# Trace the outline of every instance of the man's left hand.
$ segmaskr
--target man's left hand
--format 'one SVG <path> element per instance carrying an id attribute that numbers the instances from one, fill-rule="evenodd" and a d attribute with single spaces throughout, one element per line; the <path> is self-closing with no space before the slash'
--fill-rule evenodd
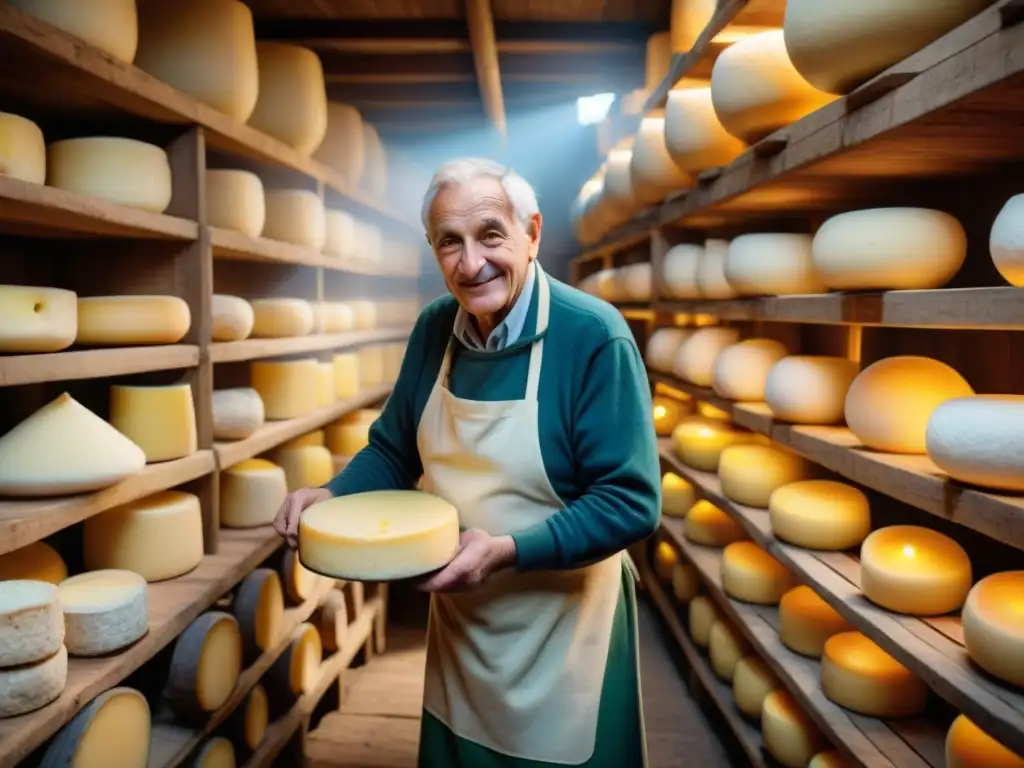
<path id="1" fill-rule="evenodd" d="M 514 565 L 516 554 L 515 543 L 510 535 L 492 536 L 481 529 L 470 529 L 461 533 L 459 550 L 454 559 L 440 571 L 424 581 L 419 587 L 422 591 L 433 592 L 449 592 L 469 590 L 479 586 L 494 572 Z"/>

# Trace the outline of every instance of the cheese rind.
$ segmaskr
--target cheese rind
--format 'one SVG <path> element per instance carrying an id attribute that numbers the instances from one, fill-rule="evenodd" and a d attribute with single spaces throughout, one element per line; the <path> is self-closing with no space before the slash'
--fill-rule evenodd
<path id="1" fill-rule="evenodd" d="M 711 87 L 669 90 L 665 111 L 665 134 L 667 151 L 679 168 L 685 172 L 698 173 L 706 169 L 728 165 L 745 150 L 745 144 L 727 132 L 718 119 L 713 106 Z"/>
<path id="2" fill-rule="evenodd" d="M 1016 686 L 1024 686 L 1024 661 L 1019 650 L 1024 646 L 1024 602 L 1020 599 L 1024 593 L 1024 570 L 995 573 L 983 578 L 970 589 L 962 611 L 962 625 L 964 641 L 968 654 L 975 663 L 994 677 Z"/>
<path id="3" fill-rule="evenodd" d="M 251 334 L 255 338 L 275 338 L 305 336 L 312 332 L 314 323 L 313 310 L 308 301 L 288 298 L 271 298 L 267 299 L 256 299 L 251 302 L 254 313 L 254 323 Z"/>
<path id="4" fill-rule="evenodd" d="M 666 472 L 662 478 L 662 514 L 669 517 L 684 518 L 695 503 L 696 498 L 694 488 L 689 482 L 672 472 Z"/>
<path id="5" fill-rule="evenodd" d="M 7 668 L 0 668 L 0 718 L 12 717 L 39 709 L 57 699 L 64 690 L 67 679 L 67 650 L 61 643 L 55 653 L 38 663 Z"/>
<path id="6" fill-rule="evenodd" d="M 9 0 L 9 4 L 75 36 L 118 59 L 129 64 L 133 62 L 138 47 L 138 19 L 135 0 L 107 0 L 100 6 L 83 4 L 78 0 Z"/>
<path id="7" fill-rule="evenodd" d="M 703 596 L 698 596 L 689 602 L 688 617 L 688 624 L 691 637 L 696 645 L 705 648 L 709 645 L 711 627 L 720 620 L 720 612 L 710 598 Z"/>
<path id="8" fill-rule="evenodd" d="M 768 506 L 772 531 L 777 538 L 800 547 L 817 550 L 844 550 L 860 545 L 871 530 L 871 518 L 869 501 L 864 493 L 852 485 L 828 480 L 803 480 L 781 486 L 770 495 Z"/>
<path id="9" fill-rule="evenodd" d="M 945 768 L 1024 768 L 1024 757 L 1013 752 L 985 732 L 965 715 L 961 714 L 952 723 L 947 733 L 945 744 Z"/>
<path id="10" fill-rule="evenodd" d="M 235 735 L 235 741 L 244 745 L 246 749 L 255 751 L 263 740 L 269 725 L 269 701 L 265 688 L 258 682 L 251 690 L 243 703 L 236 711 L 230 723 Z"/>
<path id="11" fill-rule="evenodd" d="M 711 386 L 715 363 L 719 355 L 726 349 L 739 341 L 739 331 L 732 328 L 709 327 L 698 330 L 680 346 L 672 371 L 682 379 L 701 387 Z"/>
<path id="12" fill-rule="evenodd" d="M 932 412 L 926 427 L 925 442 L 928 457 L 953 479 L 968 484 L 1009 491 L 1024 491 L 1024 446 L 1019 444 L 1024 437 L 1024 395 L 982 395 L 950 399 L 941 404 Z"/>
<path id="13" fill-rule="evenodd" d="M 64 640 L 65 630 L 57 588 L 48 582 L 29 580 L 0 581 L 0 668 L 12 667 L 40 662 L 56 653 Z"/>
<path id="14" fill-rule="evenodd" d="M 164 386 L 137 386 L 115 385 L 110 388 L 110 419 L 112 426 L 144 450 L 148 463 L 172 460 L 191 455 L 198 450 L 196 418 L 191 388 L 187 383 Z"/>
<path id="15" fill-rule="evenodd" d="M 725 592 L 731 597 L 745 602 L 764 605 L 777 605 L 784 594 L 794 586 L 794 578 L 787 568 L 754 542 L 748 541 L 741 541 L 730 544 L 723 550 L 721 564 L 722 585 Z"/>
<path id="16" fill-rule="evenodd" d="M 36 184 L 44 184 L 46 176 L 46 149 L 44 137 L 40 128 L 32 121 L 15 114 L 0 112 L 0 175 Z"/>
<path id="17" fill-rule="evenodd" d="M 744 541 L 747 537 L 741 524 L 710 502 L 702 499 L 696 503 L 687 515 L 684 524 L 684 534 L 688 540 L 701 545 L 713 547 L 724 547 L 735 542 Z"/>
<path id="18" fill-rule="evenodd" d="M 309 414 L 316 409 L 318 385 L 317 376 L 318 361 L 312 358 L 295 360 L 279 361 L 254 361 L 250 366 L 250 384 L 262 398 L 266 418 L 270 420 L 290 419 Z"/>
<path id="19" fill-rule="evenodd" d="M 167 154 L 163 148 L 133 139 L 113 137 L 86 137 L 51 142 L 47 149 L 47 185 L 59 189 L 154 213 L 164 213 L 172 198 L 172 176 Z"/>
<path id="20" fill-rule="evenodd" d="M 205 182 L 207 223 L 211 226 L 239 232 L 252 238 L 258 238 L 262 233 L 266 216 L 266 208 L 263 184 L 259 177 L 252 172 L 241 170 L 220 169 L 205 171 Z"/>
<path id="21" fill-rule="evenodd" d="M 779 637 L 783 644 L 796 653 L 813 658 L 820 658 L 826 641 L 833 635 L 852 630 L 852 626 L 811 588 L 804 584 L 791 589 L 783 595 L 779 603 Z"/>
<path id="22" fill-rule="evenodd" d="M 209 611 L 195 619 L 179 637 L 173 649 L 166 691 L 169 701 L 177 716 L 184 722 L 189 724 L 201 721 L 224 704 L 234 688 L 242 669 L 242 640 L 238 624 L 234 616 L 220 611 Z"/>
<path id="23" fill-rule="evenodd" d="M 827 288 L 815 269 L 812 252 L 813 239 L 810 235 L 785 233 L 758 233 L 741 235 L 730 241 L 724 263 L 724 273 L 727 281 L 740 296 L 796 295 L 825 293 Z"/>
<path id="24" fill-rule="evenodd" d="M 160 344 L 173 344 L 179 342 L 188 332 L 191 326 L 191 314 L 187 303 L 175 296 L 138 296 L 125 296 L 79 297 L 77 302 L 78 328 L 76 342 L 80 344 L 116 346 Z"/>
<path id="25" fill-rule="evenodd" d="M 270 524 L 283 504 L 288 492 L 285 472 L 282 468 L 264 459 L 248 459 L 233 465 L 222 471 L 220 482 L 220 523 L 223 528 L 252 528 Z"/>
<path id="26" fill-rule="evenodd" d="M 716 357 L 712 370 L 711 381 L 712 387 L 718 395 L 729 400 L 744 402 L 760 402 L 764 400 L 766 381 L 771 368 L 788 353 L 785 345 L 775 340 L 755 338 L 741 341 L 726 348 Z"/>
<path id="27" fill-rule="evenodd" d="M 319 675 L 319 668 L 322 661 L 322 646 L 318 629 L 308 622 L 304 622 L 296 629 L 292 639 L 291 651 L 289 655 L 289 682 L 292 693 L 299 695 L 310 692 L 316 685 Z"/>
<path id="28" fill-rule="evenodd" d="M 762 714 L 764 700 L 767 695 L 781 686 L 779 679 L 765 662 L 754 656 L 746 656 L 738 661 L 733 671 L 733 692 L 737 709 L 749 718 L 759 722 Z"/>
<path id="29" fill-rule="evenodd" d="M 256 47 L 258 70 L 258 96 L 256 104 L 248 120 L 249 125 L 285 143 L 303 155 L 309 156 L 318 148 L 327 133 L 328 115 L 324 72 L 319 58 L 312 50 L 299 46 L 275 42 L 258 41 Z"/>
<path id="30" fill-rule="evenodd" d="M 65 766 L 76 768 L 140 768 L 148 763 L 151 740 L 151 714 L 147 699 L 138 691 L 124 686 L 106 690 L 91 701 L 66 725 L 53 737 L 40 763 L 41 768 L 59 768 Z M 116 743 L 116 750 L 110 747 Z"/>
<path id="31" fill-rule="evenodd" d="M 34 353 L 57 352 L 65 349 L 74 343 L 78 326 L 76 294 L 71 291 L 55 288 L 9 285 L 0 285 L 0 353 Z M 0 120 L 0 138 L 4 128 Z M 3 161 L 0 156 L 0 176 Z"/>
<path id="32" fill-rule="evenodd" d="M 718 620 L 712 624 L 709 636 L 709 658 L 711 666 L 716 675 L 724 681 L 732 682 L 736 666 L 740 660 L 750 652 L 749 644 L 732 625 L 723 620 Z"/>
<path id="33" fill-rule="evenodd" d="M 301 604 L 311 597 L 316 589 L 322 582 L 322 577 L 304 566 L 297 551 L 288 549 L 284 555 L 282 565 L 284 583 L 287 596 L 293 604 Z"/>
<path id="34" fill-rule="evenodd" d="M 765 382 L 765 400 L 775 419 L 792 423 L 829 425 L 842 421 L 848 389 L 858 374 L 857 363 L 837 356 L 786 356 L 772 367 Z"/>
<path id="35" fill-rule="evenodd" d="M 0 555 L 0 582 L 8 580 L 25 580 L 42 581 L 56 585 L 67 577 L 67 567 L 62 557 L 52 546 L 42 541 L 37 541 L 18 549 Z"/>
<path id="36" fill-rule="evenodd" d="M 651 205 L 662 202 L 668 194 L 689 190 L 693 184 L 693 178 L 676 166 L 668 152 L 665 139 L 665 119 L 663 114 L 649 114 L 642 119 L 638 128 L 632 155 L 630 169 L 633 190 L 639 202 L 644 205 Z"/>
<path id="37" fill-rule="evenodd" d="M 1017 194 L 1008 199 L 994 221 L 990 232 L 989 249 L 993 263 L 1000 275 L 1011 285 L 1017 287 L 1024 287 L 1024 194 Z"/>
<path id="38" fill-rule="evenodd" d="M 71 656 L 98 656 L 122 649 L 142 638 L 148 632 L 148 589 L 146 579 L 132 571 L 108 569 L 88 572 L 65 579 L 57 588 L 63 610 L 66 632 L 64 642 Z"/>
<path id="39" fill-rule="evenodd" d="M 793 451 L 778 445 L 731 445 L 722 451 L 718 467 L 718 474 L 721 484 L 722 493 L 731 500 L 744 505 L 767 510 L 773 492 L 782 486 L 805 479 L 810 471 L 807 462 Z"/>
<path id="40" fill-rule="evenodd" d="M 828 698 L 843 707 L 872 717 L 891 718 L 907 717 L 920 714 L 926 706 L 928 690 L 923 681 L 861 633 L 854 631 L 834 635 L 825 642 L 821 665 L 821 688 Z"/>
<path id="41" fill-rule="evenodd" d="M 652 406 L 652 413 L 655 431 L 658 436 L 666 436 L 670 435 L 683 416 L 688 415 L 693 404 L 678 399 L 659 395 L 654 396 Z"/>
<path id="42" fill-rule="evenodd" d="M 244 646 L 245 658 L 251 663 L 262 653 L 274 647 L 279 640 L 284 619 L 284 595 L 280 579 L 276 571 L 268 568 L 258 568 L 246 577 L 240 584 L 233 603 L 232 611 L 238 623 Z"/>
<path id="43" fill-rule="evenodd" d="M 324 246 L 326 235 L 325 211 L 323 201 L 312 191 L 300 189 L 285 189 L 281 190 L 268 190 L 265 194 L 266 215 L 262 237 L 305 247 L 319 252 Z"/>
<path id="44" fill-rule="evenodd" d="M 761 728 L 766 750 L 786 768 L 806 768 L 811 758 L 829 743 L 808 716 L 800 707 L 790 693 L 780 688 L 768 694 L 763 701 L 761 721 Z"/>
<path id="45" fill-rule="evenodd" d="M 235 440 L 244 439 L 251 436 L 264 424 L 265 418 L 263 403 L 257 391 L 249 387 L 241 387 L 213 391 L 211 400 L 214 438 L 218 440 Z"/>
<path id="46" fill-rule="evenodd" d="M 214 294 L 212 298 L 212 340 L 216 342 L 225 342 L 242 340 L 248 337 L 252 331 L 255 320 L 254 311 L 250 303 L 243 298 L 221 294 Z"/>

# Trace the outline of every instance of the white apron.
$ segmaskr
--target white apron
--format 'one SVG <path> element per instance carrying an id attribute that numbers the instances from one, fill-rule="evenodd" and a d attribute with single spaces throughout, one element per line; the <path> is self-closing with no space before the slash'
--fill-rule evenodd
<path id="1" fill-rule="evenodd" d="M 595 749 L 598 713 L 616 606 L 621 594 L 622 557 L 617 555 L 581 569 L 520 574 L 511 568 L 491 576 L 485 584 L 473 591 L 432 595 L 429 625 L 424 707 L 458 736 L 509 756 L 536 761 L 577 765 L 589 760 Z M 456 398 L 447 387 L 452 351 L 451 339 L 419 424 L 417 439 L 424 469 L 423 489 L 445 498 L 459 510 L 460 524 L 499 536 L 532 528 L 563 508 L 544 470 L 539 437 L 538 394 L 544 339 L 532 343 L 525 399 L 512 401 L 473 401 Z M 537 265 L 538 333 L 547 330 L 550 301 L 549 283 Z"/>

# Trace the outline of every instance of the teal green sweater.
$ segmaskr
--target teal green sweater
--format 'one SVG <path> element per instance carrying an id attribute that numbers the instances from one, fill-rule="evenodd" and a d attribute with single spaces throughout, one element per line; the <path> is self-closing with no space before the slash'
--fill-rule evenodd
<path id="1" fill-rule="evenodd" d="M 628 325 L 614 307 L 549 277 L 551 302 L 538 394 L 540 441 L 546 474 L 565 508 L 535 526 L 514 533 L 519 571 L 572 569 L 606 557 L 650 535 L 659 523 L 661 499 L 660 472 L 648 381 L 642 359 Z M 336 496 L 376 490 L 414 488 L 423 472 L 416 437 L 418 423 L 436 379 L 458 308 L 453 296 L 443 296 L 426 307 L 414 327 L 395 388 L 369 434 L 369 443 L 326 487 Z M 476 352 L 454 340 L 449 386 L 455 396 L 473 400 L 507 400 L 524 398 L 531 341 L 535 340 L 538 290 L 534 290 L 522 335 L 516 343 L 499 352 Z"/>

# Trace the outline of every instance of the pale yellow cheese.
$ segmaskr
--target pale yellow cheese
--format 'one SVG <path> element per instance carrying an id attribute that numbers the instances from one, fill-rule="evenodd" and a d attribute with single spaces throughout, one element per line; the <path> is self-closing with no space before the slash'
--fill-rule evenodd
<path id="1" fill-rule="evenodd" d="M 720 353 L 739 341 L 739 331 L 733 328 L 709 327 L 699 329 L 682 344 L 678 351 L 673 370 L 675 375 L 698 386 L 706 387 L 711 386 L 715 362 Z"/>
<path id="2" fill-rule="evenodd" d="M 680 562 L 679 554 L 676 548 L 666 540 L 659 541 L 655 549 L 653 567 L 656 575 L 663 580 L 670 580 L 673 568 Z"/>
<path id="3" fill-rule="evenodd" d="M 368 421 L 358 412 L 347 415 L 338 421 L 328 426 L 325 430 L 326 445 L 334 456 L 353 456 L 368 444 L 369 438 L 369 431 L 372 421 Z"/>
<path id="4" fill-rule="evenodd" d="M 315 687 L 319 677 L 319 670 L 322 659 L 322 644 L 318 630 L 311 623 L 305 622 L 298 626 L 293 634 L 289 662 L 289 682 L 292 693 L 299 695 L 310 692 Z"/>
<path id="5" fill-rule="evenodd" d="M 144 468 L 146 461 L 144 450 L 68 395 L 64 393 L 24 420 L 0 438 L 0 496 L 57 496 L 102 490 L 136 474 Z"/>
<path id="6" fill-rule="evenodd" d="M 727 423 L 731 423 L 731 417 L 728 412 L 718 407 L 704 401 L 697 401 L 697 413 L 703 418 L 707 420 L 719 421 Z M 751 435 L 752 439 L 762 440 L 761 439 L 767 440 L 766 436 L 760 435 Z"/>
<path id="7" fill-rule="evenodd" d="M 77 297 L 74 292 L 56 288 L 10 285 L 0 285 L 0 353 L 35 353 L 56 352 L 66 349 L 74 343 L 77 333 Z M 2 139 L 3 123 L 0 119 L 0 151 L 2 151 Z M 3 161 L 0 156 L 0 176 Z"/>
<path id="8" fill-rule="evenodd" d="M 135 0 L 103 0 L 102 4 L 93 3 L 85 4 L 78 0 L 9 0 L 8 4 L 20 9 L 74 36 L 124 62 L 131 64 L 136 54 L 138 42 L 138 20 Z"/>
<path id="9" fill-rule="evenodd" d="M 804 548 L 819 550 L 844 550 L 860 545 L 871 530 L 870 502 L 862 491 L 849 484 L 828 480 L 803 480 L 784 485 L 776 489 L 769 498 L 769 515 L 773 534 L 779 539 Z"/>
<path id="10" fill-rule="evenodd" d="M 44 184 L 46 176 L 46 148 L 43 134 L 39 127 L 29 119 L 10 113 L 0 112 L 0 175 L 36 184 Z"/>
<path id="11" fill-rule="evenodd" d="M 29 580 L 0 581 L 0 669 L 40 662 L 56 653 L 61 646 L 65 635 L 65 629 L 57 587 L 48 582 Z"/>
<path id="12" fill-rule="evenodd" d="M 727 132 L 718 119 L 714 111 L 710 87 L 673 90 L 668 93 L 665 111 L 665 134 L 668 153 L 679 168 L 685 172 L 698 173 L 706 169 L 727 165 L 745 150 L 745 144 Z"/>
<path id="13" fill-rule="evenodd" d="M 263 401 L 266 418 L 270 420 L 290 419 L 309 414 L 315 410 L 318 390 L 317 371 L 318 361 L 312 358 L 295 360 L 279 361 L 254 361 L 250 367 L 250 381 L 252 388 L 258 392 Z"/>
<path id="14" fill-rule="evenodd" d="M 693 487 L 689 482 L 672 472 L 666 472 L 662 478 L 662 515 L 681 518 L 685 517 L 695 502 L 695 492 Z"/>
<path id="15" fill-rule="evenodd" d="M 765 662 L 754 656 L 746 656 L 738 661 L 733 671 L 733 693 L 737 709 L 746 716 L 759 722 L 761 718 L 764 700 L 773 691 L 780 688 L 781 684 L 777 676 Z"/>
<path id="16" fill-rule="evenodd" d="M 67 679 L 67 652 L 62 643 L 52 655 L 37 663 L 0 669 L 0 719 L 19 715 L 39 709 L 57 699 L 64 690 Z"/>
<path id="17" fill-rule="evenodd" d="M 686 538 L 698 544 L 714 547 L 724 547 L 732 543 L 741 541 L 747 538 L 746 534 L 741 524 L 707 500 L 700 500 L 691 509 L 685 518 L 684 527 L 684 534 Z"/>
<path id="18" fill-rule="evenodd" d="M 210 226 L 233 230 L 257 239 L 262 233 L 266 216 L 266 207 L 263 184 L 256 174 L 248 171 L 224 169 L 226 170 L 207 170 L 205 174 L 206 210 L 207 222 Z M 235 0 L 226 0 L 232 4 Z"/>
<path id="19" fill-rule="evenodd" d="M 771 495 L 777 489 L 787 484 L 806 479 L 811 469 L 804 459 L 790 450 L 778 445 L 767 445 L 749 444 L 729 446 L 722 451 L 717 469 L 723 494 L 732 501 L 748 506 L 764 509 L 768 508 Z"/>
<path id="20" fill-rule="evenodd" d="M 313 310 L 308 301 L 290 298 L 264 298 L 251 301 L 254 313 L 254 323 L 251 334 L 254 338 L 272 338 L 304 336 L 312 332 L 314 323 Z"/>
<path id="21" fill-rule="evenodd" d="M 235 768 L 236 762 L 234 746 L 230 740 L 224 737 L 214 737 L 207 740 L 200 749 L 192 768 Z"/>
<path id="22" fill-rule="evenodd" d="M 1024 395 L 982 395 L 947 400 L 933 411 L 927 423 L 925 440 L 928 457 L 952 478 L 966 484 L 1016 492 L 1024 491 L 1024 446 L 1019 445 L 1024 436 Z"/>
<path id="23" fill-rule="evenodd" d="M 1024 571 L 1018 570 L 992 574 L 980 580 L 968 593 L 962 612 L 962 624 L 964 641 L 968 654 L 975 663 L 990 674 L 1012 685 L 1024 687 L 1024 657 L 1020 654 L 1024 644 Z"/>
<path id="24" fill-rule="evenodd" d="M 57 765 L 75 768 L 143 768 L 149 759 L 152 727 L 150 708 L 146 699 L 139 691 L 124 686 L 107 690 L 88 703 L 72 722 L 59 731 L 50 744 L 42 761 L 42 765 Z"/>
<path id="25" fill-rule="evenodd" d="M 324 430 L 314 430 L 291 440 L 287 441 L 279 446 L 281 450 L 307 446 L 326 446 Z"/>
<path id="26" fill-rule="evenodd" d="M 690 329 L 665 327 L 656 329 L 649 337 L 645 350 L 645 361 L 651 369 L 664 373 L 668 373 L 672 371 L 679 348 L 688 337 L 694 332 Z"/>
<path id="27" fill-rule="evenodd" d="M 67 567 L 62 557 L 52 546 L 42 541 L 37 541 L 15 550 L 0 554 L 0 582 L 7 580 L 32 580 L 58 584 L 67 577 Z"/>
<path id="28" fill-rule="evenodd" d="M 861 587 L 866 597 L 874 603 L 895 612 L 921 616 L 941 615 L 962 608 L 972 583 L 971 561 L 962 547 L 953 539 L 932 529 L 908 525 L 895 525 L 875 530 L 863 542 L 860 553 L 861 569 Z"/>
<path id="29" fill-rule="evenodd" d="M 695 299 L 701 298 L 702 294 L 697 282 L 697 271 L 705 248 L 701 244 L 681 243 L 671 247 L 666 253 L 662 262 L 662 293 L 666 298 Z"/>
<path id="30" fill-rule="evenodd" d="M 666 436 L 670 435 L 679 422 L 681 418 L 689 414 L 693 403 L 666 396 L 657 395 L 653 398 L 652 409 L 652 416 L 657 436 Z"/>
<path id="31" fill-rule="evenodd" d="M 213 294 L 212 299 L 212 340 L 216 342 L 238 341 L 247 338 L 252 331 L 255 320 L 254 310 L 251 304 L 243 298 L 221 294 Z"/>
<path id="32" fill-rule="evenodd" d="M 321 302 L 320 305 L 323 318 L 323 332 L 330 333 L 342 333 L 349 332 L 355 329 L 355 316 L 351 307 L 342 302 Z"/>
<path id="33" fill-rule="evenodd" d="M 746 602 L 764 605 L 777 605 L 784 594 L 794 586 L 795 580 L 789 569 L 752 541 L 741 541 L 730 544 L 723 550 L 721 564 L 721 574 L 723 589 L 730 597 Z"/>
<path id="34" fill-rule="evenodd" d="M 694 417 L 682 420 L 672 433 L 672 442 L 675 453 L 686 465 L 701 471 L 712 472 L 717 470 L 721 453 L 730 446 L 759 440 L 758 436 L 732 427 L 729 423 L 721 420 Z"/>
<path id="35" fill-rule="evenodd" d="M 738 293 L 729 283 L 726 278 L 724 268 L 726 255 L 728 251 L 729 241 L 722 239 L 712 238 L 705 241 L 702 251 L 698 259 L 696 270 L 696 289 L 701 298 L 712 300 L 725 300 L 738 297 Z"/>
<path id="36" fill-rule="evenodd" d="M 224 613 L 206 631 L 197 662 L 182 660 L 189 663 L 195 663 L 196 672 L 195 679 L 196 702 L 204 712 L 213 712 L 220 708 L 227 700 L 234 688 L 241 673 L 242 661 L 242 642 L 239 627 L 234 618 Z"/>
<path id="37" fill-rule="evenodd" d="M 371 388 L 381 386 L 384 382 L 384 360 L 383 347 L 379 345 L 363 346 L 357 350 L 359 364 L 360 388 Z"/>
<path id="38" fill-rule="evenodd" d="M 213 437 L 217 440 L 235 440 L 244 439 L 254 434 L 264 423 L 265 417 L 262 399 L 254 389 L 247 387 L 241 387 L 221 390 L 214 390 L 212 394 Z"/>
<path id="39" fill-rule="evenodd" d="M 285 472 L 281 467 L 264 459 L 247 459 L 223 470 L 220 479 L 220 502 L 219 513 L 221 526 L 231 528 L 247 528 L 269 525 L 282 505 L 288 490 Z"/>
<path id="40" fill-rule="evenodd" d="M 828 698 L 846 709 L 873 717 L 888 718 L 907 717 L 920 714 L 926 706 L 928 690 L 923 681 L 861 633 L 854 631 L 837 634 L 828 639 L 824 646 L 821 665 L 821 688 Z"/>
<path id="41" fill-rule="evenodd" d="M 812 252 L 813 239 L 810 235 L 786 233 L 759 233 L 742 235 L 730 241 L 724 263 L 724 273 L 726 279 L 739 296 L 794 295 L 826 293 L 827 287 L 815 269 Z"/>
<path id="42" fill-rule="evenodd" d="M 633 189 L 630 169 L 633 151 L 631 147 L 616 147 L 607 155 L 607 170 L 605 181 L 604 194 L 609 203 L 619 209 L 627 216 L 639 208 Z"/>
<path id="43" fill-rule="evenodd" d="M 699 594 L 702 584 L 698 571 L 693 565 L 686 563 L 678 563 L 672 567 L 671 580 L 673 594 L 679 604 L 686 604 Z"/>
<path id="44" fill-rule="evenodd" d="M 353 217 L 347 211 L 331 209 L 325 211 L 325 239 L 323 250 L 327 254 L 341 258 L 348 258 L 353 255 L 356 243 L 357 224 Z"/>
<path id="45" fill-rule="evenodd" d="M 652 265 L 648 262 L 641 262 L 620 267 L 625 292 L 624 301 L 643 303 L 651 301 L 652 281 Z"/>
<path id="46" fill-rule="evenodd" d="M 791 695 L 785 690 L 780 688 L 767 695 L 763 703 L 761 721 L 761 729 L 767 752 L 786 768 L 806 768 L 811 758 L 829 743 L 817 727 Z"/>
<path id="47" fill-rule="evenodd" d="M 858 373 L 857 363 L 845 358 L 821 356 L 800 356 L 786 357 L 774 365 L 767 377 L 765 387 L 765 400 L 775 419 L 800 424 L 813 424 L 828 425 L 843 421 L 847 391 Z"/>
<path id="48" fill-rule="evenodd" d="M 355 320 L 355 330 L 373 330 L 378 324 L 378 314 L 376 305 L 373 301 L 367 300 L 355 300 L 346 302 L 353 312 Z"/>
<path id="49" fill-rule="evenodd" d="M 714 391 L 720 396 L 729 400 L 744 402 L 760 402 L 764 400 L 766 381 L 771 368 L 787 354 L 786 346 L 780 342 L 770 339 L 753 338 L 745 340 L 725 348 L 716 358 L 712 369 L 711 382 Z"/>
<path id="50" fill-rule="evenodd" d="M 327 105 L 327 126 L 325 136 L 312 156 L 314 160 L 323 163 L 343 176 L 348 183 L 357 187 L 362 179 L 366 161 L 366 155 L 364 143 L 363 121 L 359 112 L 355 107 L 341 102 L 330 101 Z"/>
<path id="51" fill-rule="evenodd" d="M 688 620 L 690 635 L 696 645 L 706 648 L 709 644 L 711 627 L 721 619 L 720 612 L 711 599 L 705 596 L 698 596 L 689 601 Z"/>
<path id="52" fill-rule="evenodd" d="M 251 750 L 255 750 L 263 740 L 269 724 L 269 702 L 266 691 L 262 685 L 257 683 L 252 689 L 245 703 L 243 735 L 246 747 Z"/>
<path id="53" fill-rule="evenodd" d="M 334 356 L 332 361 L 333 369 L 334 394 L 337 399 L 349 399 L 357 396 L 360 391 L 360 375 L 359 356 L 355 353 L 342 353 Z"/>
<path id="54" fill-rule="evenodd" d="M 77 303 L 78 327 L 76 343 L 100 346 L 116 346 L 178 343 L 188 332 L 191 325 L 191 315 L 188 304 L 178 297 L 153 295 L 79 297 Z"/>
<path id="55" fill-rule="evenodd" d="M 989 251 L 994 265 L 1001 276 L 1011 285 L 1017 287 L 1024 287 L 1024 212 L 1024 194 L 1017 194 L 1008 199 L 993 222 L 989 238 Z"/>
<path id="56" fill-rule="evenodd" d="M 57 141 L 49 144 L 47 151 L 47 185 L 73 193 L 155 213 L 163 213 L 172 201 L 172 177 L 167 152 L 161 147 L 132 139 L 113 137 L 88 137 Z"/>
<path id="57" fill-rule="evenodd" d="M 113 385 L 110 390 L 110 419 L 112 426 L 142 448 L 149 463 L 178 459 L 195 453 L 198 449 L 196 419 L 191 387 L 187 383 L 163 386 L 139 386 Z"/>
<path id="58" fill-rule="evenodd" d="M 1024 768 L 1024 757 L 1010 750 L 981 729 L 965 715 L 961 714 L 954 720 L 947 733 L 945 745 L 945 768 Z"/>
<path id="59" fill-rule="evenodd" d="M 248 120 L 249 125 L 283 142 L 303 155 L 311 155 L 319 146 L 326 135 L 328 122 L 327 102 L 323 68 L 317 54 L 308 48 L 276 42 L 259 41 L 256 46 L 259 78 L 257 104 Z"/>
<path id="60" fill-rule="evenodd" d="M 323 201 L 315 192 L 302 189 L 284 189 L 280 190 L 269 190 L 265 193 L 266 215 L 262 237 L 273 240 L 294 244 L 318 251 L 323 248 L 326 236 L 325 211 Z"/>
<path id="61" fill-rule="evenodd" d="M 99 656 L 122 649 L 143 637 L 148 632 L 148 589 L 146 579 L 136 573 L 126 570 L 107 569 L 86 572 L 64 580 L 58 587 L 59 600 L 62 607 L 65 630 L 64 644 L 71 656 Z"/>
<path id="62" fill-rule="evenodd" d="M 296 604 L 301 604 L 311 597 L 313 593 L 322 582 L 322 577 L 316 573 L 306 568 L 301 562 L 297 551 L 289 549 L 285 553 L 283 560 L 283 572 L 285 588 L 289 599 Z"/>
<path id="63" fill-rule="evenodd" d="M 712 624 L 709 636 L 709 658 L 712 669 L 719 678 L 728 682 L 732 681 L 736 665 L 740 659 L 750 653 L 750 648 L 747 642 L 740 634 L 738 630 L 725 620 L 718 620 Z"/>
<path id="64" fill-rule="evenodd" d="M 645 116 L 640 122 L 632 154 L 630 169 L 633 192 L 641 205 L 652 205 L 662 202 L 668 195 L 686 191 L 693 186 L 693 177 L 676 166 L 668 152 L 665 139 L 665 120 L 663 111 L 659 110 Z"/>
<path id="65" fill-rule="evenodd" d="M 329 362 L 319 362 L 317 370 L 317 381 L 318 387 L 316 403 L 318 407 L 326 407 L 332 404 L 335 400 L 333 377 L 333 364 Z"/>
<path id="66" fill-rule="evenodd" d="M 251 656 L 271 650 L 279 640 L 284 619 L 284 595 L 281 581 L 276 571 L 269 568 L 258 568 L 243 580 L 235 596 L 232 609 Z"/>
<path id="67" fill-rule="evenodd" d="M 175 578 L 193 570 L 203 559 L 203 524 L 199 497 L 180 491 L 162 491 L 136 501 L 107 510 L 85 520 L 83 524 L 83 554 L 87 570 L 122 569 L 136 572 L 151 582 Z"/>
<path id="68" fill-rule="evenodd" d="M 330 481 L 334 474 L 332 457 L 330 452 L 326 447 L 314 446 L 297 447 L 276 451 L 275 460 L 285 473 L 289 492 L 304 488 L 311 488 L 320 487 Z"/>
<path id="69" fill-rule="evenodd" d="M 805 585 L 800 585 L 786 592 L 779 604 L 779 636 L 782 643 L 795 652 L 808 657 L 819 658 L 823 651 L 824 645 L 828 638 L 835 634 L 852 630 L 852 626 L 811 588 Z"/>
<path id="70" fill-rule="evenodd" d="M 418 491 L 377 491 L 334 498 L 309 507 L 299 521 L 299 550 L 303 562 L 313 570 L 334 577 L 367 581 L 390 580 L 430 572 L 445 565 L 454 557 L 459 545 L 459 528 L 458 513 L 454 506 L 436 496 Z"/>

